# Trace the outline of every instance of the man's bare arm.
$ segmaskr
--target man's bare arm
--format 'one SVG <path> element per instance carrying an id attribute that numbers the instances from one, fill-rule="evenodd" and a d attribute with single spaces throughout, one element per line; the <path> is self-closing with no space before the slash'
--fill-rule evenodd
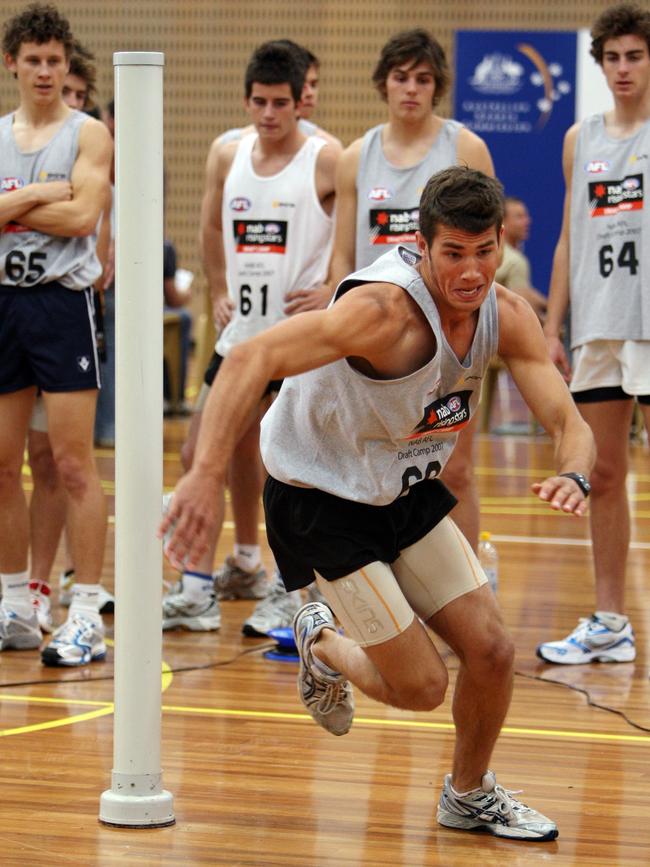
<path id="1" fill-rule="evenodd" d="M 336 177 L 336 220 L 333 250 L 329 268 L 328 282 L 334 288 L 355 269 L 357 198 L 356 181 L 363 139 L 358 139 L 344 151 L 338 162 Z"/>
<path id="2" fill-rule="evenodd" d="M 570 229 L 570 220 L 573 166 L 579 124 L 570 128 L 565 137 L 563 149 L 563 167 L 566 188 L 561 231 L 554 254 L 544 330 L 551 359 L 559 368 L 566 380 L 570 379 L 570 366 L 560 336 L 562 327 L 569 303 Z"/>
<path id="3" fill-rule="evenodd" d="M 108 191 L 113 144 L 105 125 L 89 117 L 80 130 L 79 139 L 79 152 L 71 174 L 72 198 L 68 201 L 39 205 L 20 217 L 20 222 L 28 227 L 45 234 L 65 237 L 86 236 L 95 233 L 100 215 L 104 206 L 107 189 Z"/>
<path id="4" fill-rule="evenodd" d="M 44 205 L 49 203 L 70 201 L 72 194 L 72 186 L 69 181 L 51 181 L 53 182 L 33 183 L 28 185 L 19 190 L 14 190 L 0 194 L 0 228 L 10 222 L 19 220 L 25 214 L 38 205 Z"/>
<path id="5" fill-rule="evenodd" d="M 586 503 L 582 494 L 574 481 L 560 475 L 571 471 L 589 476 L 595 460 L 595 445 L 590 429 L 581 417 L 562 378 L 549 357 L 541 327 L 533 311 L 525 301 L 506 289 L 499 287 L 499 354 L 506 363 L 520 392 L 533 413 L 553 439 L 556 475 L 532 487 L 541 499 L 550 501 L 552 507 L 580 515 L 586 512 Z"/>
<path id="6" fill-rule="evenodd" d="M 218 137 L 211 145 L 206 165 L 206 177 L 205 190 L 201 208 L 200 229 L 200 252 L 212 303 L 215 324 L 220 331 L 226 325 L 232 314 L 232 307 L 227 296 L 226 268 L 222 229 L 222 206 L 223 186 L 237 147 L 236 143 L 222 144 Z"/>

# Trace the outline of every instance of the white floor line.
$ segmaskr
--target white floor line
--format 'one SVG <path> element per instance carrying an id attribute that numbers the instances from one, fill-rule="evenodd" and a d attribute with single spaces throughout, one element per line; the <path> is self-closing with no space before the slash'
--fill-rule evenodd
<path id="1" fill-rule="evenodd" d="M 584 546 L 591 546 L 591 539 L 583 539 L 552 537 L 541 537 L 519 536 L 491 534 L 491 539 L 498 542 L 549 545 Z M 634 550 L 650 550 L 650 542 L 631 541 L 630 548 Z"/>

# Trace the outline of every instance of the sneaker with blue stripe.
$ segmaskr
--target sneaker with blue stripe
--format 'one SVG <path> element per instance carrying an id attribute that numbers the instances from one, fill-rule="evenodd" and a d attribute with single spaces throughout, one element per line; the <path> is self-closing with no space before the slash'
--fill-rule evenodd
<path id="1" fill-rule="evenodd" d="M 56 629 L 50 642 L 43 650 L 41 654 L 43 664 L 50 666 L 79 666 L 104 659 L 106 655 L 106 646 L 104 640 L 104 629 L 103 622 L 76 612 L 71 611 L 66 621 Z"/>
<path id="2" fill-rule="evenodd" d="M 517 800 L 514 796 L 520 792 L 508 791 L 497 783 L 493 771 L 487 771 L 483 776 L 481 786 L 469 792 L 457 793 L 451 784 L 451 775 L 446 775 L 438 807 L 437 816 L 438 823 L 449 828 L 490 833 L 497 837 L 528 842 L 540 842 L 551 841 L 557 838 L 558 832 L 556 824 L 542 814 Z"/>
<path id="3" fill-rule="evenodd" d="M 618 631 L 613 629 L 595 614 L 589 618 L 581 618 L 578 625 L 571 634 L 562 640 L 540 644 L 537 649 L 537 655 L 546 662 L 569 665 L 584 664 L 596 661 L 605 662 L 632 662 L 636 655 L 634 631 L 627 619 Z"/>
<path id="4" fill-rule="evenodd" d="M 300 668 L 298 680 L 298 694 L 304 706 L 315 721 L 328 732 L 338 736 L 346 734 L 352 725 L 354 713 L 354 700 L 351 686 L 341 673 L 331 670 L 323 663 L 314 658 L 312 652 L 313 645 L 323 629 L 337 630 L 331 610 L 325 604 L 309 602 L 296 613 L 293 623 L 294 640 L 300 656 Z"/>

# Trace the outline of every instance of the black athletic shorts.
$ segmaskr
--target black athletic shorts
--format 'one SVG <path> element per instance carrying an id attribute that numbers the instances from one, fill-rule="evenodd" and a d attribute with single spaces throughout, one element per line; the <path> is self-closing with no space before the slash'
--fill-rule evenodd
<path id="1" fill-rule="evenodd" d="M 47 392 L 64 392 L 100 388 L 92 289 L 76 290 L 68 289 L 55 282 L 30 287 L 0 286 L 0 393 L 12 393 L 34 385 Z"/>
<path id="2" fill-rule="evenodd" d="M 635 397 L 627 393 L 619 386 L 613 386 L 609 387 L 600 387 L 571 393 L 575 403 L 588 403 L 603 402 L 623 400 L 631 400 Z M 636 399 L 638 403 L 646 405 L 650 404 L 650 395 L 637 395 Z"/>
<path id="3" fill-rule="evenodd" d="M 218 371 L 224 359 L 222 356 L 219 355 L 214 351 L 204 375 L 204 381 L 207 386 L 211 387 Z M 283 380 L 271 380 L 268 384 L 264 392 L 263 396 L 279 392 Z"/>
<path id="4" fill-rule="evenodd" d="M 375 561 L 393 563 L 399 556 L 401 551 L 419 541 L 445 517 L 458 502 L 440 480 L 423 481 L 414 485 L 407 494 L 384 506 L 376 506 L 343 499 L 317 489 L 292 486 L 268 476 L 263 495 L 268 540 L 287 591 L 309 585 L 314 580 L 316 571 L 329 581 L 341 578 Z"/>

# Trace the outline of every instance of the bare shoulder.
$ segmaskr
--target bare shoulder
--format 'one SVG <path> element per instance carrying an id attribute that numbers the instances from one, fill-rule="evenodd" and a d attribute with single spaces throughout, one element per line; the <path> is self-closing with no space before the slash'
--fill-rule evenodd
<path id="1" fill-rule="evenodd" d="M 401 334 L 410 322 L 412 309 L 409 295 L 400 287 L 391 283 L 364 283 L 347 291 L 330 309 L 334 312 L 338 308 L 340 314 L 350 319 L 359 328 L 371 329 L 383 339 L 390 339 L 389 335 Z"/>
<path id="2" fill-rule="evenodd" d="M 112 153 L 113 145 L 113 141 L 109 132 L 105 124 L 94 118 L 89 116 L 82 124 L 79 135 L 79 146 L 80 150 L 89 150 L 96 151 L 102 155 Z"/>
<path id="3" fill-rule="evenodd" d="M 459 130 L 457 142 L 457 154 L 459 162 L 466 165 L 471 168 L 480 170 L 489 175 L 494 175 L 494 168 L 491 156 L 485 141 L 472 131 L 465 127 L 463 127 Z"/>

